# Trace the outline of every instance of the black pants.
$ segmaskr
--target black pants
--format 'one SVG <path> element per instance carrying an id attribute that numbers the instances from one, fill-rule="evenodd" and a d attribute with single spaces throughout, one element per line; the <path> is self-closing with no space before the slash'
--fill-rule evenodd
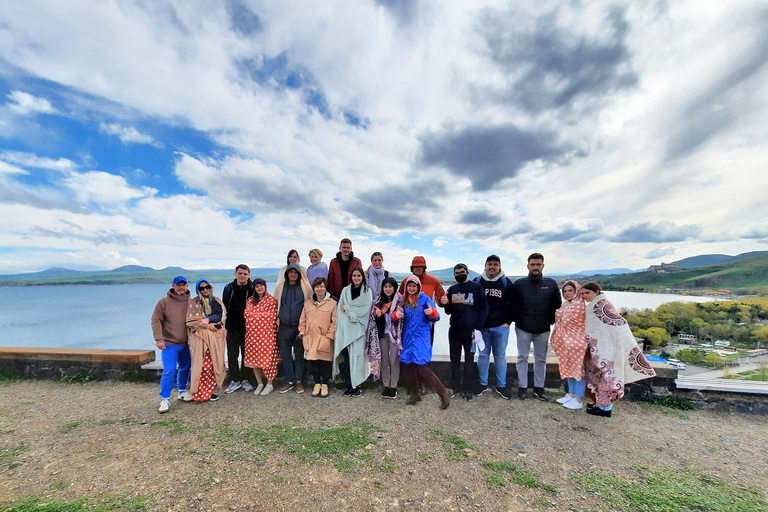
<path id="1" fill-rule="evenodd" d="M 329 384 L 332 371 L 332 361 L 318 360 L 307 360 L 307 365 L 313 376 L 315 384 Z"/>
<path id="2" fill-rule="evenodd" d="M 278 346 L 280 351 L 286 382 L 293 384 L 302 380 L 304 373 L 304 348 L 302 340 L 298 336 L 298 325 L 292 326 L 281 323 L 278 329 L 277 336 Z"/>
<path id="3" fill-rule="evenodd" d="M 347 389 L 352 388 L 351 377 L 350 358 L 348 348 L 344 348 L 339 354 L 343 356 L 344 360 L 339 362 L 339 370 L 342 375 Z"/>
<path id="4" fill-rule="evenodd" d="M 477 370 L 477 366 L 474 360 L 474 355 L 471 351 L 473 338 L 473 330 L 458 328 L 451 326 L 449 329 L 449 346 L 451 366 L 451 385 L 454 391 L 472 391 L 479 383 Z M 464 353 L 464 359 L 463 372 L 461 362 L 462 349 Z"/>
<path id="5" fill-rule="evenodd" d="M 248 380 L 252 372 L 247 370 L 244 365 L 245 341 L 245 330 L 234 329 L 228 328 L 226 335 L 227 357 L 228 364 L 231 381 L 236 382 L 240 382 L 244 380 Z"/>

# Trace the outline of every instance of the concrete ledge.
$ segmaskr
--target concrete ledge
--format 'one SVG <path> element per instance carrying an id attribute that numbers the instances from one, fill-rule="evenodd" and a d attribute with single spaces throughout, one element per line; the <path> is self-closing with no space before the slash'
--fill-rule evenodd
<path id="1" fill-rule="evenodd" d="M 145 364 L 155 360 L 155 350 L 89 349 L 63 348 L 19 347 L 0 347 L 0 359 L 18 359 L 48 361 L 75 361 L 109 363 Z"/>

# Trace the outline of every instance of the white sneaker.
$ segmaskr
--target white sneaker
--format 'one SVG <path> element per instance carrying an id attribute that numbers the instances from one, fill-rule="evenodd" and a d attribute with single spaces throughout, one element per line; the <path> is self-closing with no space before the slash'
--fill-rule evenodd
<path id="1" fill-rule="evenodd" d="M 234 392 L 242 387 L 242 386 L 241 382 L 237 381 L 232 381 L 229 386 L 225 391 L 226 395 Z"/>
<path id="2" fill-rule="evenodd" d="M 252 385 L 248 380 L 244 380 L 243 382 L 242 380 L 242 388 L 245 390 L 243 391 L 250 392 L 254 390 L 254 389 Z"/>
<path id="3" fill-rule="evenodd" d="M 260 395 L 264 388 L 265 387 L 264 384 L 258 384 L 254 391 L 255 396 L 256 395 Z"/>
<path id="4" fill-rule="evenodd" d="M 574 397 L 569 396 L 571 395 L 566 394 L 566 395 L 555 401 L 558 403 L 563 404 L 564 404 L 572 400 Z"/>
<path id="5" fill-rule="evenodd" d="M 583 403 L 579 401 L 575 398 L 572 398 L 571 400 L 563 404 L 565 408 L 573 410 L 577 410 L 582 409 L 583 405 Z"/>
<path id="6" fill-rule="evenodd" d="M 185 390 L 185 391 L 179 393 L 177 397 L 178 400 L 181 400 L 185 402 L 188 402 L 193 400 L 193 396 L 191 392 Z"/>
<path id="7" fill-rule="evenodd" d="M 272 384 L 267 384 L 264 388 L 262 392 L 260 394 L 261 396 L 265 396 L 272 392 L 274 388 Z"/>
<path id="8" fill-rule="evenodd" d="M 167 413 L 170 407 L 170 400 L 168 399 L 162 399 L 159 408 L 159 413 Z"/>

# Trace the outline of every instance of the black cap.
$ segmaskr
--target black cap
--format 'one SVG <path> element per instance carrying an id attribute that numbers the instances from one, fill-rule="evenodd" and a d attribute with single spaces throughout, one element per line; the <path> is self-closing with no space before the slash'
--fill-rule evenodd
<path id="1" fill-rule="evenodd" d="M 498 261 L 500 264 L 500 257 L 494 254 L 492 254 L 486 258 L 486 263 L 489 261 Z"/>

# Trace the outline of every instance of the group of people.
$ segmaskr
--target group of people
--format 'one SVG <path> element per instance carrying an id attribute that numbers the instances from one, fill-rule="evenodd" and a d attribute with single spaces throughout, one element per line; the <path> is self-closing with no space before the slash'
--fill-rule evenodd
<path id="1" fill-rule="evenodd" d="M 561 376 L 569 381 L 568 394 L 558 401 L 570 409 L 580 409 L 587 384 L 594 393 L 597 405 L 587 411 L 609 417 L 611 404 L 623 395 L 623 384 L 654 374 L 638 347 L 628 347 L 633 362 L 609 363 L 607 359 L 622 354 L 602 346 L 603 339 L 628 343 L 628 339 L 602 327 L 626 327 L 626 322 L 590 282 L 581 288 L 573 280 L 563 284 L 563 302 L 556 281 L 543 277 L 544 257 L 537 252 L 528 257 L 528 276 L 512 282 L 501 269 L 501 259 L 493 254 L 486 259 L 483 274 L 469 281 L 469 269 L 462 262 L 454 267 L 455 283 L 446 292 L 438 279 L 427 273 L 426 259 L 419 255 L 412 260 L 411 274 L 400 285 L 383 266 L 383 254 L 374 252 L 367 270 L 353 253 L 351 240 L 344 238 L 329 266 L 323 263 L 320 249 L 309 251 L 311 265 L 305 269 L 296 250 L 290 250 L 272 295 L 267 290 L 267 282 L 259 276 L 251 280 L 248 265 L 237 265 L 234 280 L 225 286 L 221 299 L 215 296 L 210 282 L 201 278 L 195 285 L 196 297 L 191 297 L 185 277 L 177 276 L 166 296 L 157 303 L 152 318 L 153 336 L 162 354 L 161 413 L 169 411 L 174 380 L 181 401 L 216 401 L 219 397 L 213 392 L 225 383 L 225 351 L 231 380 L 225 394 L 242 389 L 263 396 L 273 391 L 304 393 L 310 376 L 313 380 L 312 397 L 327 398 L 331 379 L 340 376 L 345 385 L 344 397 L 361 396 L 361 384 L 371 376 L 383 382 L 382 399 L 396 399 L 401 369 L 408 397 L 405 404 L 414 405 L 421 401 L 425 386 L 433 389 L 440 398 L 440 409 L 448 408 L 452 397 L 459 395 L 467 401 L 492 390 L 507 401 L 513 396 L 507 386 L 506 352 L 510 326 L 514 321 L 517 338 L 518 399 L 528 398 L 528 356 L 533 345 L 533 397 L 548 401 L 544 390 L 547 348 L 553 323 L 552 344 L 560 359 Z M 435 323 L 439 320 L 438 306 L 450 317 L 449 338 L 451 369 L 449 388 L 430 370 Z M 496 385 L 489 388 L 490 355 L 494 358 Z M 282 363 L 285 383 L 275 389 L 273 382 Z M 602 325 L 593 324 L 585 302 L 595 303 L 594 315 Z"/>

